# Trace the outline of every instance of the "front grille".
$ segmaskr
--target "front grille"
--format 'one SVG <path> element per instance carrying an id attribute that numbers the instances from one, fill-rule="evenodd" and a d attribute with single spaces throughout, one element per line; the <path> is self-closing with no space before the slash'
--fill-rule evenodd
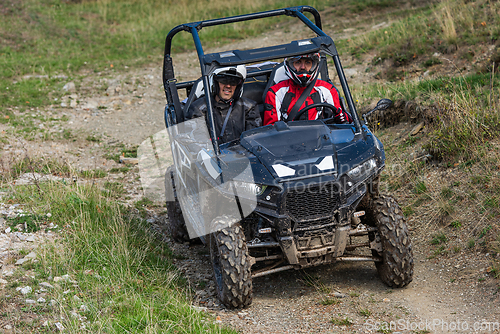
<path id="1" fill-rule="evenodd" d="M 294 228 L 293 230 L 297 232 L 302 231 L 311 231 L 336 225 L 336 220 L 329 217 L 329 218 L 317 220 L 309 221 L 304 221 L 296 223 L 295 222 Z"/>
<path id="2" fill-rule="evenodd" d="M 333 212 L 340 204 L 340 198 L 338 188 L 335 184 L 328 184 L 321 186 L 305 187 L 305 189 L 292 189 L 288 191 L 286 198 L 286 209 L 288 213 L 294 221 L 301 221 L 310 219 L 315 217 L 328 216 L 328 217 L 332 216 Z"/>

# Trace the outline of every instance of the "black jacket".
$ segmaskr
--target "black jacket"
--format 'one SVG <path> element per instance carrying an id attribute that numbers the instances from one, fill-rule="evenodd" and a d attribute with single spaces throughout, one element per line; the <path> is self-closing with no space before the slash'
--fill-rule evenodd
<path id="1" fill-rule="evenodd" d="M 242 97 L 234 101 L 226 103 L 222 101 L 217 102 L 213 97 L 212 100 L 215 129 L 219 144 L 220 143 L 231 141 L 239 138 L 242 132 L 258 127 L 262 125 L 262 121 L 255 101 Z M 190 119 L 203 116 L 206 117 L 207 106 L 206 105 L 204 95 L 192 103 L 186 115 L 186 119 Z M 221 131 L 228 112 L 232 103 L 233 105 L 224 133 L 221 136 Z"/>

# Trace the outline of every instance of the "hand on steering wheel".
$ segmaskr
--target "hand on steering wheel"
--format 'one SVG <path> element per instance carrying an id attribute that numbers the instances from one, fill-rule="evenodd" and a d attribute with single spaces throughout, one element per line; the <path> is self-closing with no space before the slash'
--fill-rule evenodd
<path id="1" fill-rule="evenodd" d="M 302 115 L 304 113 L 309 110 L 313 108 L 321 107 L 325 107 L 330 109 L 333 111 L 333 115 L 336 115 L 338 112 L 338 110 L 334 105 L 324 102 L 320 103 L 318 103 L 307 106 L 299 111 L 292 121 L 298 120 Z"/>

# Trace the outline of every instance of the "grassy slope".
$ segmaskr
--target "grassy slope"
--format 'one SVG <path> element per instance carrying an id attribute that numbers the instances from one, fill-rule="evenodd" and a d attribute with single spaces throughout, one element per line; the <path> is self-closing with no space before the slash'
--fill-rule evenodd
<path id="1" fill-rule="evenodd" d="M 35 266 L 36 278 L 25 283 L 36 283 L 52 276 L 69 275 L 79 283 L 78 301 L 56 294 L 52 295 L 60 307 L 28 310 L 56 318 L 62 314 L 70 331 L 78 332 L 79 323 L 69 313 L 85 304 L 89 309 L 87 316 L 91 332 L 159 332 L 163 331 L 196 332 L 227 332 L 207 322 L 190 307 L 181 280 L 169 263 L 173 254 L 144 231 L 143 221 L 115 203 L 114 197 L 95 188 L 78 187 L 55 183 L 39 188 L 13 188 L 11 202 L 26 203 L 35 213 L 52 212 L 54 223 L 64 227 L 64 250 L 47 248 L 41 263 Z M 21 109 L 49 104 L 54 97 L 58 97 L 64 80 L 57 79 L 54 74 L 65 74 L 71 78 L 87 71 L 124 70 L 122 66 L 142 63 L 161 58 L 161 49 L 165 34 L 171 27 L 182 22 L 280 6 L 263 1 L 253 5 L 238 5 L 234 2 L 218 3 L 210 8 L 202 7 L 199 2 L 105 1 L 76 3 L 55 1 L 27 1 L 21 2 L 2 2 L 0 9 L 6 19 L 0 23 L 2 33 L 1 52 L 0 111 L 6 116 L 15 108 Z M 365 88 L 367 101 L 376 96 L 440 102 L 444 117 L 430 127 L 430 148 L 447 156 L 447 161 L 461 177 L 440 188 L 429 184 L 426 177 L 431 170 L 430 166 L 409 157 L 422 138 L 410 138 L 399 142 L 383 131 L 379 133 L 386 144 L 389 165 L 400 165 L 400 170 L 384 175 L 384 184 L 390 192 L 400 194 L 406 215 L 410 218 L 430 211 L 436 219 L 428 224 L 435 224 L 449 237 L 466 230 L 470 238 L 462 245 L 449 241 L 442 250 L 442 238 L 437 238 L 439 245 L 434 246 L 439 256 L 451 255 L 457 249 L 481 249 L 498 252 L 498 228 L 500 183 L 497 147 L 487 142 L 498 137 L 498 81 L 484 66 L 471 76 L 418 82 L 394 83 Z M 457 37 L 449 39 L 446 6 L 451 10 L 464 4 L 454 1 L 438 5 L 443 9 L 408 14 L 388 28 L 369 36 L 339 42 L 339 50 L 361 57 L 369 50 L 377 50 L 378 55 L 371 65 L 378 66 L 378 59 L 386 58 L 394 61 L 396 72 L 399 65 L 428 60 L 424 55 L 461 43 L 495 43 L 498 33 L 498 17 L 489 15 L 489 11 L 499 9 L 484 1 L 477 1 L 482 11 L 463 10 L 464 15 L 470 12 L 473 18 L 453 20 Z M 228 29 L 204 36 L 209 42 L 224 33 L 227 39 L 249 36 L 263 31 L 268 26 L 251 26 L 249 30 Z M 354 12 L 374 10 L 394 5 L 394 1 L 360 1 L 351 2 L 343 8 Z M 459 207 L 475 207 L 473 221 L 459 214 Z M 46 78 L 19 79 L 26 74 L 50 75 Z M 187 48 L 181 38 L 176 46 L 179 50 Z M 332 0 L 324 5 L 339 6 L 341 2 Z M 13 122 L 14 117 L 1 117 L 2 122 Z M 493 272 L 498 272 L 498 264 L 492 263 Z M 32 328 L 41 328 L 39 323 Z M 480 221 L 481 225 L 470 222 Z"/>
<path id="2" fill-rule="evenodd" d="M 50 104 L 55 98 L 60 98 L 62 85 L 68 81 L 57 76 L 73 77 L 83 73 L 111 70 L 123 70 L 124 66 L 138 65 L 146 62 L 157 61 L 162 58 L 165 38 L 169 30 L 182 23 L 304 4 L 301 0 L 279 1 L 261 0 L 249 2 L 231 1 L 211 1 L 210 3 L 198 0 L 174 1 L 160 1 L 156 0 L 140 1 L 135 0 L 117 1 L 104 0 L 94 1 L 28 0 L 20 1 L 1 1 L 0 8 L 2 15 L 0 22 L 0 111 L 7 112 L 6 107 L 17 107 L 21 110 Z M 242 24 L 208 28 L 202 31 L 202 41 L 209 43 L 215 40 L 226 40 L 241 39 L 264 32 L 275 24 L 287 18 L 259 21 L 252 21 Z M 181 51 L 193 47 L 189 34 L 181 33 L 173 41 L 174 51 Z M 320 1 L 313 0 L 307 3 L 321 9 L 341 1 L 337 0 Z M 26 76 L 33 77 L 21 80 Z"/>
<path id="3" fill-rule="evenodd" d="M 460 257 L 470 252 L 481 251 L 495 255 L 500 252 L 500 112 L 499 108 L 500 80 L 498 69 L 500 62 L 499 40 L 500 36 L 500 24 L 498 14 L 500 6 L 497 2 L 477 1 L 473 3 L 461 1 L 441 1 L 436 7 L 396 21 L 389 27 L 340 43 L 351 55 L 361 58 L 369 52 L 376 54 L 371 63 L 375 68 L 385 62 L 391 64 L 385 73 L 386 82 L 363 87 L 354 87 L 354 91 L 363 93 L 363 102 L 369 102 L 375 98 L 386 97 L 396 100 L 415 101 L 426 110 L 422 116 L 426 119 L 426 128 L 423 134 L 408 136 L 409 128 L 397 128 L 398 135 L 388 129 L 379 130 L 378 134 L 386 145 L 388 171 L 383 176 L 385 192 L 397 194 L 412 227 L 429 236 L 430 257 Z M 467 74 L 456 68 L 457 76 L 442 75 L 435 79 L 424 79 L 412 76 L 404 69 L 418 67 L 431 73 L 440 66 L 440 60 L 432 55 L 437 52 L 444 54 L 458 64 L 467 62 L 471 69 Z M 489 270 L 491 276 L 500 277 L 500 266 L 498 260 L 492 260 Z M 436 160 L 431 165 L 424 158 L 430 152 Z M 481 50 L 493 50 L 486 58 L 480 54 Z"/>

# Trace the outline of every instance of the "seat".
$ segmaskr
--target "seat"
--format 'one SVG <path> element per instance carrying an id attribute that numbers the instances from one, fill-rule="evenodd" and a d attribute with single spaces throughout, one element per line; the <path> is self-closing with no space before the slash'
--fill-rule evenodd
<path id="1" fill-rule="evenodd" d="M 192 102 L 204 95 L 204 88 L 202 78 L 198 78 L 195 82 L 192 87 L 188 97 L 181 102 L 183 109 L 184 116 L 186 117 L 187 111 Z"/>

